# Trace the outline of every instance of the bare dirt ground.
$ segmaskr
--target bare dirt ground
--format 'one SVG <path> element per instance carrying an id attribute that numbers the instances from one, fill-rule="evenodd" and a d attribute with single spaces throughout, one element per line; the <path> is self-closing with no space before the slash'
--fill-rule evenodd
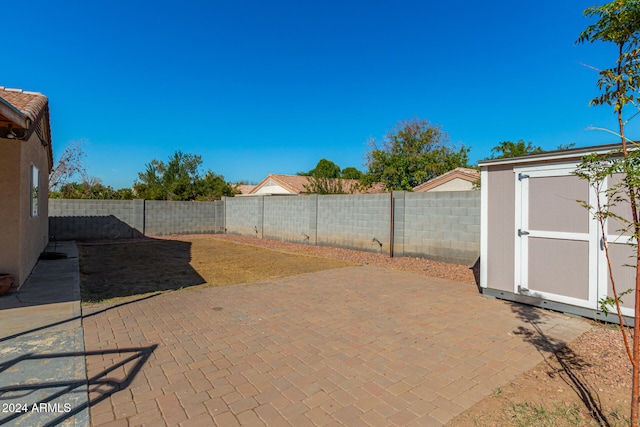
<path id="1" fill-rule="evenodd" d="M 190 235 L 114 243 L 96 242 L 79 244 L 83 302 L 198 286 L 217 286 L 254 281 L 357 264 L 369 264 L 462 282 L 476 287 L 478 272 L 476 268 L 413 258 L 391 258 L 381 254 L 252 238 L 233 235 Z M 594 323 L 590 330 L 543 362 L 448 423 L 449 427 L 478 426 L 628 426 L 630 394 L 631 368 L 617 327 Z"/>

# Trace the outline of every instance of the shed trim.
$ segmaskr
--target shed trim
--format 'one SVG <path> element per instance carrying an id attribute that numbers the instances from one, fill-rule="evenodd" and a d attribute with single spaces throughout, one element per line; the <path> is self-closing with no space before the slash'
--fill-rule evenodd
<path id="1" fill-rule="evenodd" d="M 487 254 L 488 250 L 488 239 L 489 207 L 488 170 L 484 169 L 480 172 L 481 180 L 481 200 L 480 243 L 480 284 L 481 288 L 487 288 L 488 284 L 488 258 Z"/>
<path id="2" fill-rule="evenodd" d="M 486 167 L 498 165 L 504 165 L 524 163 L 528 164 L 535 161 L 572 159 L 581 157 L 584 155 L 593 153 L 600 154 L 605 154 L 617 149 L 621 148 L 621 144 L 611 144 L 607 145 L 594 146 L 565 150 L 555 150 L 542 153 L 516 157 L 496 159 L 487 159 L 479 162 L 477 166 Z"/>

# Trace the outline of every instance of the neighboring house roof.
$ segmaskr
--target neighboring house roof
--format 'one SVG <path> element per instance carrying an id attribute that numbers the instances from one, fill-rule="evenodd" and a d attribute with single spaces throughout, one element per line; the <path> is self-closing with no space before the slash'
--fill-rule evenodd
<path id="1" fill-rule="evenodd" d="M 471 182 L 469 183 L 474 183 L 480 179 L 480 172 L 474 169 L 465 168 L 459 167 L 419 185 L 413 188 L 413 192 L 424 192 L 432 190 L 435 188 L 445 184 L 454 180 L 461 180 Z"/>
<path id="2" fill-rule="evenodd" d="M 249 194 L 253 195 L 262 194 L 308 194 L 307 186 L 309 186 L 309 177 L 305 176 L 276 174 L 270 174 L 254 187 Z M 375 184 L 369 188 L 364 190 L 355 187 L 360 181 L 353 179 L 342 179 L 343 188 L 348 192 L 352 189 L 354 194 L 367 193 L 381 193 L 386 192 L 382 183 Z"/>
<path id="3" fill-rule="evenodd" d="M 240 190 L 240 194 L 244 195 L 246 194 L 250 194 L 252 190 L 256 187 L 255 185 L 239 184 L 238 184 L 234 186 L 239 192 Z"/>
<path id="4" fill-rule="evenodd" d="M 35 131 L 40 139 L 42 144 L 47 146 L 50 165 L 52 168 L 53 160 L 48 101 L 47 97 L 40 93 L 34 92 L 24 91 L 20 89 L 11 89 L 0 86 L 0 127 L 11 128 L 11 131 L 16 130 L 17 139 L 24 140 L 28 139 Z M 7 129 L 6 134 L 2 134 L 2 138 L 10 134 Z"/>
<path id="5" fill-rule="evenodd" d="M 301 194 L 306 193 L 305 185 L 308 185 L 308 177 L 291 175 L 277 174 L 270 174 L 256 185 L 249 194 L 255 195 L 256 194 Z"/>

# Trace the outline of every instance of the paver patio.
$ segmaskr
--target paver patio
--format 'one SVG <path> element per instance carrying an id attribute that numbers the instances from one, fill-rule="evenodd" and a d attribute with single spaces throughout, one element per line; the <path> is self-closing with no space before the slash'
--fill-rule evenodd
<path id="1" fill-rule="evenodd" d="M 363 266 L 330 270 L 248 284 L 180 291 L 82 308 L 92 425 L 207 426 L 261 425 L 282 426 L 348 425 L 353 426 L 422 425 L 435 426 L 443 424 L 543 360 L 543 355 L 570 341 L 589 328 L 587 321 L 516 304 L 483 298 L 473 286 L 382 268 Z"/>

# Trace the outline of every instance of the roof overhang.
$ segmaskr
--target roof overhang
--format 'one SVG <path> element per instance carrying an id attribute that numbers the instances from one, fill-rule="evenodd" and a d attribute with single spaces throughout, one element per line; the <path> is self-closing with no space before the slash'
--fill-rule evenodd
<path id="1" fill-rule="evenodd" d="M 7 121 L 11 123 L 12 125 L 21 129 L 29 129 L 31 124 L 31 120 L 11 104 L 2 98 L 0 98 L 0 116 L 4 117 Z"/>
<path id="2" fill-rule="evenodd" d="M 489 159 L 483 160 L 478 163 L 478 167 L 486 167 L 502 165 L 509 165 L 513 164 L 539 162 L 577 159 L 589 154 L 605 154 L 622 148 L 621 144 L 610 144 L 603 145 L 569 149 L 565 150 L 557 150 L 523 156 L 495 159 Z"/>

